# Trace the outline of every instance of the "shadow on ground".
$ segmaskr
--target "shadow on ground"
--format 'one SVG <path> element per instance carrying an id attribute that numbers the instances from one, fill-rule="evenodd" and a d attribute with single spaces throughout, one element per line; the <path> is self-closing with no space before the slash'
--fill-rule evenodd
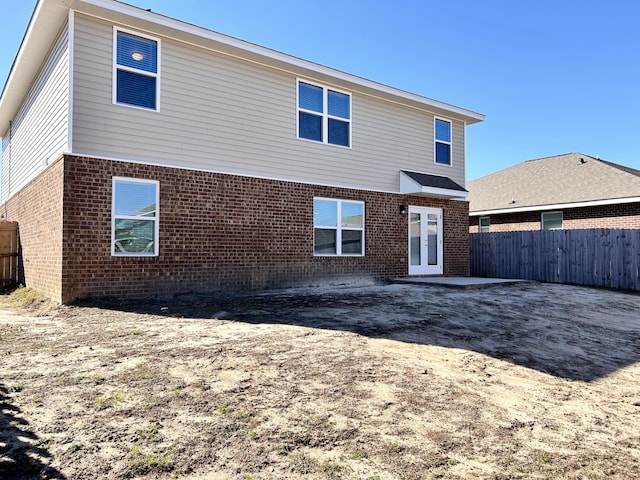
<path id="1" fill-rule="evenodd" d="M 493 286 L 477 290 L 457 290 L 434 286 L 398 285 L 283 290 L 234 296 L 212 295 L 181 295 L 169 300 L 115 302 L 111 300 L 82 301 L 77 305 L 184 318 L 199 318 L 231 320 L 259 324 L 284 324 L 315 328 L 347 331 L 370 337 L 474 351 L 567 379 L 593 381 L 640 360 L 640 295 L 555 284 L 525 284 Z"/>
<path id="2" fill-rule="evenodd" d="M 0 383 L 0 478 L 17 480 L 54 479 L 66 479 L 61 473 L 38 460 L 52 458 L 48 451 L 37 446 L 38 440 L 37 436 L 30 431 L 28 422 L 20 416 L 21 410 L 12 403 L 9 390 Z"/>

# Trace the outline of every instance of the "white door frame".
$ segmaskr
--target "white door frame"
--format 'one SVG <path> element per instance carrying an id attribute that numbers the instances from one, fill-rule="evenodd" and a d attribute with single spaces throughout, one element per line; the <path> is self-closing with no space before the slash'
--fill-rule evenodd
<path id="1" fill-rule="evenodd" d="M 409 206 L 408 213 L 408 251 L 409 275 L 443 275 L 443 212 L 441 208 Z M 415 233 L 419 233 L 419 238 L 412 241 L 412 226 Z M 412 220 L 417 218 L 419 223 L 412 225 Z M 420 251 L 418 252 L 413 252 L 416 248 Z M 429 242 L 436 242 L 435 246 Z"/>

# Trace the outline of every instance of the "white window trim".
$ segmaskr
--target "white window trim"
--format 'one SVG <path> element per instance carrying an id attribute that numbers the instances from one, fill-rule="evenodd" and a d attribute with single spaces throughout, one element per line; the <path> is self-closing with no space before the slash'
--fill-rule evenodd
<path id="1" fill-rule="evenodd" d="M 563 229 L 564 225 L 564 218 L 563 211 L 551 211 L 547 212 L 542 212 L 541 215 L 541 229 L 544 230 L 559 230 Z M 547 229 L 545 227 L 545 215 L 549 215 L 550 214 L 560 214 L 561 218 L 561 227 L 559 228 Z"/>
<path id="2" fill-rule="evenodd" d="M 481 233 L 486 233 L 490 232 L 490 228 L 491 224 L 490 220 L 490 216 L 482 216 L 484 217 L 480 217 L 478 223 L 478 232 Z M 483 220 L 487 220 L 489 221 L 489 225 L 488 226 L 489 230 L 487 232 L 483 232 L 482 227 L 482 222 Z"/>
<path id="3" fill-rule="evenodd" d="M 453 167 L 453 123 L 451 120 L 439 117 L 434 117 L 433 126 L 433 139 L 434 137 L 433 154 L 434 164 L 445 167 Z M 437 139 L 436 134 L 436 121 L 440 121 L 448 123 L 450 125 L 450 129 L 451 141 L 446 141 Z M 449 163 L 447 164 L 437 162 L 437 152 L 436 154 L 438 142 L 449 146 Z"/>
<path id="4" fill-rule="evenodd" d="M 352 120 L 353 116 L 352 103 L 352 94 L 348 92 L 332 87 L 316 83 L 316 82 L 298 78 L 296 82 L 296 135 L 299 140 L 307 141 L 317 144 L 319 143 L 336 147 L 350 149 L 352 148 Z M 299 95 L 300 83 L 304 83 L 323 89 L 323 112 L 321 113 L 314 111 L 300 108 Z M 322 117 L 322 140 L 318 141 L 300 137 L 300 117 L 299 112 L 303 112 Z M 349 100 L 349 119 L 329 115 L 328 110 L 328 90 L 348 96 Z M 328 124 L 330 118 L 348 123 L 349 133 L 349 146 L 340 145 L 328 142 Z"/>
<path id="5" fill-rule="evenodd" d="M 114 26 L 113 31 L 112 86 L 112 103 L 115 105 L 132 108 L 145 111 L 151 111 L 160 112 L 161 70 L 161 42 L 160 38 L 154 37 L 131 30 Z M 117 60 L 117 38 L 118 32 L 130 34 L 156 42 L 157 46 L 157 58 L 156 73 L 140 70 L 122 65 L 118 65 Z M 156 78 L 156 89 L 155 110 L 126 103 L 121 103 L 117 101 L 117 70 L 122 70 Z"/>
<path id="6" fill-rule="evenodd" d="M 342 199 L 323 197 L 313 197 L 313 203 L 317 200 L 323 200 L 337 202 L 337 223 L 340 223 L 342 207 L 342 202 L 362 204 L 362 214 L 363 216 L 362 227 L 358 228 L 352 227 L 342 227 L 340 224 L 335 227 L 321 226 L 316 226 L 314 221 L 313 223 L 314 239 L 312 246 L 314 257 L 364 257 L 365 255 L 365 202 L 356 200 Z M 317 229 L 336 230 L 336 253 L 332 254 L 319 254 L 315 253 L 315 230 Z M 362 231 L 362 248 L 361 253 L 357 254 L 348 253 L 344 255 L 341 251 L 342 247 L 342 229 L 350 231 Z"/>
<path id="7" fill-rule="evenodd" d="M 111 256 L 120 257 L 153 257 L 159 255 L 159 236 L 160 210 L 159 197 L 160 183 L 156 180 L 143 179 L 126 177 L 112 177 L 112 183 L 111 232 Z M 115 209 L 115 185 L 117 181 L 122 181 L 134 183 L 148 183 L 155 184 L 156 188 L 155 192 L 156 194 L 155 202 L 156 208 L 156 213 L 154 217 L 127 216 L 121 215 L 116 216 Z M 154 252 L 117 252 L 115 248 L 115 225 L 116 219 L 133 219 L 154 220 Z"/>

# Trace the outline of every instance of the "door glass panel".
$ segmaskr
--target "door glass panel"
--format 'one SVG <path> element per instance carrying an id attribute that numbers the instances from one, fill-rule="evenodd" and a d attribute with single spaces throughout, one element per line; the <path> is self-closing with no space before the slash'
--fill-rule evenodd
<path id="1" fill-rule="evenodd" d="M 428 265 L 438 265 L 438 222 L 437 215 L 433 214 L 428 214 L 427 234 L 428 236 Z"/>
<path id="2" fill-rule="evenodd" d="M 410 265 L 421 265 L 421 215 L 418 213 L 410 213 Z"/>

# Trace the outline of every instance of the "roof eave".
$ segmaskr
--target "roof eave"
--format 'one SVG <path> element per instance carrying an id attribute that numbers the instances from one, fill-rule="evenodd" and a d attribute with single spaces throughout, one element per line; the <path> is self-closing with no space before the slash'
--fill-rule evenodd
<path id="1" fill-rule="evenodd" d="M 21 103 L 48 54 L 55 39 L 68 15 L 68 8 L 61 2 L 46 0 L 39 0 L 35 7 L 25 34 L 13 63 L 0 97 L 0 136 L 8 129 L 9 123 L 14 118 Z"/>
<path id="2" fill-rule="evenodd" d="M 146 25 L 150 31 L 160 30 L 163 35 L 216 50 L 222 53 L 302 76 L 307 76 L 389 101 L 428 111 L 470 124 L 481 122 L 486 117 L 482 114 L 388 86 L 241 40 L 126 4 L 109 0 L 68 0 L 64 2 L 52 0 L 39 0 L 0 99 L 0 131 L 4 131 L 15 116 L 21 102 L 30 87 L 70 9 L 136 28 L 142 28 Z"/>
<path id="3" fill-rule="evenodd" d="M 596 200 L 580 202 L 574 202 L 539 205 L 526 206 L 510 208 L 494 209 L 474 210 L 469 212 L 469 216 L 482 216 L 517 213 L 539 211 L 557 210 L 561 209 L 576 208 L 611 205 L 624 204 L 640 202 L 640 196 L 636 197 L 632 197 Z"/>

